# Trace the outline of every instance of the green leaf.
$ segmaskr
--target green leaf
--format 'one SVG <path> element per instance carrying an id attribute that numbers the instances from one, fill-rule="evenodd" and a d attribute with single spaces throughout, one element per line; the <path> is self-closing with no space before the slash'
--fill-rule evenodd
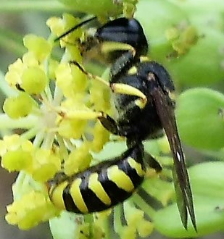
<path id="1" fill-rule="evenodd" d="M 173 238 L 198 237 L 212 233 L 217 232 L 224 229 L 224 176 L 224 162 L 211 162 L 207 163 L 199 164 L 193 167 L 189 170 L 191 184 L 194 198 L 194 202 L 198 232 L 196 233 L 192 227 L 190 222 L 188 230 L 185 230 L 182 225 L 180 220 L 180 216 L 176 204 L 170 206 L 157 212 L 155 215 L 154 220 L 155 226 L 158 231 L 167 236 Z"/>
<path id="2" fill-rule="evenodd" d="M 73 213 L 68 213 L 70 212 L 63 211 L 60 216 L 61 217 L 54 218 L 49 221 L 49 224 L 52 235 L 54 239 L 66 239 L 70 238 L 71 239 L 75 239 L 79 231 L 79 228 L 77 223 L 75 223 L 76 221 L 77 215 Z"/>
<path id="3" fill-rule="evenodd" d="M 0 12 L 4 12 L 4 13 L 8 12 L 12 13 L 14 12 L 16 13 L 20 12 L 24 13 L 24 11 L 33 11 L 50 12 L 61 11 L 59 12 L 64 11 L 66 10 L 69 11 L 69 8 L 60 3 L 56 0 L 19 0 L 21 1 L 13 0 L 9 0 L 11 1 L 3 0 L 5 1 L 1 1 Z"/>
<path id="4" fill-rule="evenodd" d="M 181 94 L 178 99 L 178 103 L 176 113 L 178 127 L 181 138 L 184 143 L 197 148 L 204 149 L 221 149 L 224 145 L 224 118 L 223 114 L 224 104 L 224 95 L 216 91 L 208 89 L 202 88 L 196 88 L 188 90 Z"/>
<path id="5" fill-rule="evenodd" d="M 61 2 L 72 9 L 82 12 L 99 16 L 103 16 L 106 17 L 111 16 L 115 16 L 121 13 L 122 13 L 122 9 L 123 5 L 118 2 L 120 1 L 104 0 L 94 0 L 94 5 L 92 0 L 86 0 L 82 1 L 78 0 L 60 0 L 60 2 Z"/>
<path id="6" fill-rule="evenodd" d="M 190 51 L 183 56 L 177 59 L 171 59 L 169 66 L 169 71 L 173 78 L 179 82 L 187 86 L 202 86 L 223 80 L 223 76 L 224 70 L 221 66 L 223 59 L 223 55 L 220 50 L 224 47 L 224 33 L 211 29 L 207 29 L 204 33 L 202 37 L 202 34 L 195 45 L 191 46 Z"/>

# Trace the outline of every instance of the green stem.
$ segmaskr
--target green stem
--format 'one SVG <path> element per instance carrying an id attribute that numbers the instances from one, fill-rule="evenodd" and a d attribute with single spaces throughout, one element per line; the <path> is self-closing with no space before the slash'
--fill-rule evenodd
<path id="1" fill-rule="evenodd" d="M 22 134 L 21 137 L 29 140 L 30 139 L 31 139 L 36 136 L 38 131 L 39 131 L 39 128 L 37 127 L 33 127 L 35 128 L 31 128 L 27 131 Z"/>
<path id="2" fill-rule="evenodd" d="M 63 158 L 67 158 L 68 156 L 68 149 L 66 147 L 65 142 L 62 137 L 58 134 L 56 134 L 56 136 L 59 146 L 61 154 Z"/>
<path id="3" fill-rule="evenodd" d="M 94 237 L 94 234 L 93 227 L 92 227 L 94 222 L 93 215 L 94 214 L 87 214 L 89 215 L 85 215 L 85 223 L 88 223 L 89 224 L 88 228 L 89 226 L 88 230 L 89 228 L 89 234 L 88 238 L 91 239 L 95 238 Z"/>
<path id="4" fill-rule="evenodd" d="M 63 139 L 66 144 L 66 146 L 68 149 L 68 150 L 72 151 L 76 149 L 77 145 L 78 144 L 75 144 L 78 142 L 76 141 L 75 140 L 76 143 L 73 142 L 75 141 L 72 141 L 71 143 L 71 140 L 67 139 Z"/>
<path id="5" fill-rule="evenodd" d="M 47 149 L 51 148 L 54 140 L 55 134 L 54 132 L 48 132 L 45 136 L 43 142 L 42 147 L 46 149 Z"/>
<path id="6" fill-rule="evenodd" d="M 9 86 L 7 82 L 4 80 L 4 76 L 2 72 L 0 72 L 0 89 L 4 95 L 8 97 L 17 95 L 17 92 Z M 0 44 L 1 46 L 1 42 Z"/>
<path id="7" fill-rule="evenodd" d="M 104 239 L 109 239 L 113 238 L 112 235 L 112 231 L 113 231 L 110 225 L 109 220 L 108 218 L 103 221 L 103 225 L 102 225 L 104 229 L 105 233 Z"/>
<path id="8" fill-rule="evenodd" d="M 18 119 L 13 119 L 9 118 L 6 114 L 0 114 L 0 129 L 17 129 L 19 128 L 24 129 L 28 129 L 33 127 L 38 124 L 38 118 L 33 116 L 30 116 Z"/>
<path id="9" fill-rule="evenodd" d="M 63 93 L 61 89 L 56 85 L 54 93 L 53 105 L 58 106 L 59 106 L 63 98 Z"/>
<path id="10" fill-rule="evenodd" d="M 121 205 L 119 205 L 115 207 L 114 210 L 114 219 L 113 221 L 114 225 L 114 229 L 117 234 L 120 234 L 122 230 L 123 227 L 122 224 L 121 220 L 122 216 L 121 209 Z"/>
<path id="11" fill-rule="evenodd" d="M 137 194 L 134 194 L 131 200 L 137 205 L 138 205 L 138 207 L 148 215 L 149 215 L 150 218 L 154 216 L 155 212 L 155 210 L 148 204 L 136 193 Z"/>
<path id="12" fill-rule="evenodd" d="M 45 136 L 45 132 L 42 130 L 39 132 L 38 132 L 34 140 L 33 145 L 36 147 L 40 147 L 40 145 L 41 145 L 43 141 Z"/>
<path id="13" fill-rule="evenodd" d="M 67 11 L 72 10 L 55 0 L 49 1 L 41 0 L 43 1 L 34 0 L 36 1 L 24 0 L 19 0 L 21 1 L 16 0 L 12 0 L 8 1 L 4 0 L 6 1 L 1 1 L 0 8 L 0 12 L 5 12 L 3 13 L 10 12 L 8 13 L 22 12 L 27 10 L 28 11 L 32 10 L 33 11 L 50 12 L 61 11 Z"/>
<path id="14" fill-rule="evenodd" d="M 61 89 L 56 85 L 54 92 L 53 100 L 53 104 L 56 106 L 60 105 L 63 98 L 63 93 Z M 69 62 L 69 55 L 67 50 L 63 55 L 61 61 L 62 63 L 67 62 Z"/>
<path id="15" fill-rule="evenodd" d="M 13 185 L 13 189 L 12 187 L 14 200 L 16 200 L 21 194 L 21 190 L 23 187 L 25 181 L 26 183 L 27 178 L 27 174 L 24 171 L 20 171 L 20 172 L 14 184 Z"/>

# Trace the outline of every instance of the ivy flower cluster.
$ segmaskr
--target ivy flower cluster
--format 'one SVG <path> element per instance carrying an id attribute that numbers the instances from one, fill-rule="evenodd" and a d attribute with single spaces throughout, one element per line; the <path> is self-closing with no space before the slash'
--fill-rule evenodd
<path id="1" fill-rule="evenodd" d="M 110 140 L 109 133 L 97 120 L 100 110 L 113 115 L 113 108 L 110 102 L 110 93 L 109 88 L 99 82 L 89 78 L 76 66 L 70 63 L 71 59 L 82 65 L 82 58 L 78 43 L 86 37 L 80 28 L 59 42 L 63 52 L 62 56 L 58 53 L 59 43 L 54 41 L 55 35 L 59 35 L 79 21 L 68 14 L 63 19 L 52 18 L 46 21 L 52 32 L 50 38 L 46 39 L 33 35 L 24 36 L 24 45 L 28 50 L 22 57 L 9 66 L 5 79 L 10 88 L 7 92 L 7 97 L 4 103 L 3 109 L 5 113 L 0 116 L 6 131 L 5 135 L 0 142 L 0 152 L 2 166 L 9 171 L 18 171 L 19 175 L 13 187 L 14 202 L 7 207 L 8 213 L 5 217 L 9 224 L 17 225 L 21 229 L 28 229 L 35 226 L 39 223 L 60 216 L 61 211 L 52 204 L 48 196 L 47 181 L 53 178 L 56 173 L 62 170 L 68 176 L 84 170 L 97 161 L 94 156 L 103 149 L 104 145 Z M 141 236 L 147 236 L 152 232 L 153 224 L 145 216 L 148 212 L 153 214 L 154 210 L 136 194 L 131 199 L 124 203 L 123 207 L 117 206 L 113 212 L 113 219 L 114 230 L 123 238 L 135 238 L 137 234 Z M 91 234 L 93 238 L 102 238 L 111 230 L 109 226 L 105 226 L 105 218 L 108 224 L 111 210 L 86 216 L 76 215 L 75 222 L 77 226 L 76 232 L 77 238 L 84 238 Z M 167 192 L 161 196 L 161 190 L 152 189 L 160 200 L 165 205 L 172 195 L 173 191 L 166 184 Z M 122 223 L 124 218 L 127 223 Z"/>

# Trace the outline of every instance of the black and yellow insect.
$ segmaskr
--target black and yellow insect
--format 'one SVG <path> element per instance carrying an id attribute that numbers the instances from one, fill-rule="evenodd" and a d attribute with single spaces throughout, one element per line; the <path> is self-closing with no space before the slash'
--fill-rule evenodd
<path id="1" fill-rule="evenodd" d="M 143 162 L 143 149 L 141 144 L 129 149 L 119 157 L 103 162 L 84 171 L 69 177 L 62 174 L 64 173 L 58 174 L 56 178 L 52 180 L 51 185 L 52 186 L 49 192 L 52 201 L 62 209 L 78 213 L 88 213 L 102 211 L 126 200 L 143 181 L 146 169 Z M 63 195 L 63 198 L 60 196 Z"/>
<path id="2" fill-rule="evenodd" d="M 158 63 L 150 60 L 146 56 L 148 49 L 148 43 L 141 25 L 136 19 L 119 18 L 109 22 L 98 28 L 94 36 L 88 39 L 86 49 L 91 49 L 90 42 L 94 47 L 98 47 L 99 51 L 107 62 L 111 63 L 110 78 L 109 85 L 112 91 L 115 105 L 118 115 L 116 120 L 103 113 L 98 119 L 107 130 L 114 134 L 126 137 L 128 149 L 120 156 L 103 162 L 75 175 L 69 177 L 63 174 L 58 174 L 49 183 L 50 187 L 49 194 L 53 203 L 63 209 L 74 212 L 81 213 L 88 213 L 102 211 L 124 201 L 131 196 L 144 179 L 147 163 L 144 159 L 144 150 L 142 142 L 147 139 L 160 137 L 163 129 L 167 136 L 173 156 L 174 162 L 173 174 L 177 198 L 177 202 L 183 225 L 187 228 L 189 216 L 196 231 L 196 223 L 191 189 L 182 149 L 177 129 L 174 111 L 174 103 L 169 94 L 174 90 L 174 85 L 168 73 L 164 67 Z M 156 171 L 161 171 L 160 165 L 151 157 L 150 165 L 153 165 Z M 76 26 L 58 38 L 59 39 L 85 23 Z M 74 62 L 84 73 L 88 74 L 78 63 Z"/>

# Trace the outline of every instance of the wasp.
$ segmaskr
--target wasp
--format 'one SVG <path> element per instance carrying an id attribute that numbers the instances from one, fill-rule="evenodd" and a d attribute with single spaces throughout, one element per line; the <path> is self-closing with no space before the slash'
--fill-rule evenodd
<path id="1" fill-rule="evenodd" d="M 135 18 L 129 19 L 122 17 L 108 22 L 97 29 L 94 35 L 87 38 L 84 47 L 88 53 L 93 48 L 97 48 L 102 57 L 106 62 L 111 64 L 109 86 L 111 90 L 118 117 L 115 119 L 108 115 L 102 112 L 98 119 L 105 128 L 113 134 L 125 137 L 127 144 L 127 150 L 122 155 L 112 159 L 104 161 L 72 176 L 67 176 L 62 173 L 58 173 L 49 183 L 50 187 L 49 194 L 53 203 L 63 209 L 78 213 L 88 213 L 102 211 L 124 201 L 133 194 L 143 181 L 146 173 L 147 162 L 144 160 L 145 156 L 143 144 L 143 140 L 159 138 L 164 131 L 168 139 L 174 162 L 173 169 L 173 175 L 178 207 L 183 225 L 187 230 L 188 220 L 189 216 L 196 231 L 197 230 L 192 193 L 190 185 L 189 178 L 186 168 L 184 155 L 178 133 L 174 111 L 175 107 L 175 103 L 171 97 L 171 93 L 175 90 L 174 85 L 168 72 L 162 65 L 154 61 L 148 60 L 147 55 L 149 46 L 141 24 Z M 57 40 L 63 37 L 76 29 L 89 22 L 97 18 L 93 17 L 77 25 L 57 38 Z M 154 158 L 150 156 L 149 165 L 153 167 L 157 172 L 161 171 L 161 167 Z M 90 75 L 85 69 L 76 62 L 71 62 L 79 67 L 81 71 Z"/>

